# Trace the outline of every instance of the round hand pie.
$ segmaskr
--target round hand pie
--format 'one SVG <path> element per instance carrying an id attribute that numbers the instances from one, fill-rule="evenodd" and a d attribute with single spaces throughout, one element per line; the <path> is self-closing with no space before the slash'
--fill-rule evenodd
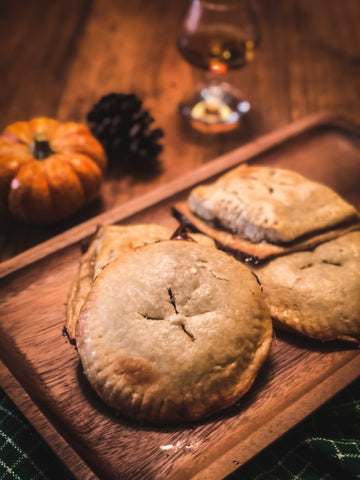
<path id="1" fill-rule="evenodd" d="M 277 326 L 299 332 L 309 337 L 323 341 L 329 341 L 338 339 L 358 342 L 360 338 L 360 231 L 355 231 L 320 245 L 312 251 L 307 251 L 290 254 L 273 260 L 255 270 L 263 286 L 265 297 Z"/>
<path id="2" fill-rule="evenodd" d="M 115 225 L 104 226 L 100 228 L 95 237 L 90 244 L 88 249 L 82 256 L 79 269 L 73 280 L 68 297 L 67 306 L 67 310 L 66 329 L 71 340 L 75 338 L 76 325 L 79 315 L 82 306 L 94 280 L 104 267 L 113 260 L 122 255 L 127 254 L 137 248 L 146 244 L 163 240 L 168 240 L 171 236 L 172 230 L 164 226 L 153 224 L 141 224 L 129 226 Z"/>
<path id="3" fill-rule="evenodd" d="M 174 232 L 173 230 L 164 226 L 155 224 L 139 224 L 135 225 L 110 225 L 101 227 L 90 244 L 88 249 L 82 256 L 79 269 L 73 280 L 68 297 L 67 308 L 66 330 L 70 340 L 74 341 L 77 322 L 81 308 L 94 280 L 105 266 L 115 259 L 123 255 L 127 255 L 138 248 L 147 244 L 166 240 L 170 239 Z M 202 234 L 191 233 L 190 237 L 199 243 L 214 246 L 214 241 Z"/>
<path id="4" fill-rule="evenodd" d="M 152 422 L 198 420 L 233 404 L 250 388 L 269 351 L 272 338 L 272 326 L 269 312 L 256 279 L 248 269 L 228 255 L 212 247 L 182 240 L 171 240 L 148 245 L 107 265 L 96 279 L 82 308 L 77 326 L 76 338 L 78 350 L 85 373 L 91 385 L 106 403 L 126 416 Z"/>

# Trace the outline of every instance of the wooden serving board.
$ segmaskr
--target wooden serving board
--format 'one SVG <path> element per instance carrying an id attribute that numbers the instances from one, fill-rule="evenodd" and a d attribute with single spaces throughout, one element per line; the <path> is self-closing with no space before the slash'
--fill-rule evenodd
<path id="1" fill-rule="evenodd" d="M 0 369 L 2 385 L 17 403 L 17 398 L 25 413 L 55 449 L 60 445 L 60 456 L 79 478 L 124 479 L 214 480 L 223 478 L 241 465 L 301 420 L 324 402 L 360 375 L 360 351 L 348 345 L 334 343 L 323 345 L 295 335 L 277 332 L 269 357 L 250 391 L 233 407 L 203 422 L 176 426 L 157 427 L 140 424 L 112 414 L 99 400 L 86 382 L 75 350 L 62 335 L 67 297 L 71 281 L 78 268 L 82 244 L 88 241 L 99 224 L 153 222 L 176 228 L 177 223 L 171 213 L 171 207 L 175 202 L 186 198 L 190 188 L 199 183 L 214 179 L 218 175 L 244 161 L 290 168 L 333 188 L 360 209 L 360 129 L 340 118 L 320 115 L 297 122 L 211 162 L 192 173 L 146 195 L 99 216 L 0 265 L 0 358 L 3 364 Z M 39 413 L 34 415 L 34 404 Z"/>

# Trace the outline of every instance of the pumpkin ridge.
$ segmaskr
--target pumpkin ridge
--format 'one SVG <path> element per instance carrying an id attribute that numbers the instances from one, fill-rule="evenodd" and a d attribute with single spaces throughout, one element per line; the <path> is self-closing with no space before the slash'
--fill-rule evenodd
<path id="1" fill-rule="evenodd" d="M 62 156 L 62 161 L 67 163 L 79 180 L 83 189 L 85 198 L 89 202 L 96 197 L 96 192 L 99 191 L 103 175 L 101 168 L 97 162 L 90 158 L 85 153 L 78 152 L 71 155 L 68 153 L 57 154 Z"/>
<path id="2" fill-rule="evenodd" d="M 51 208 L 53 212 L 62 211 L 60 218 L 58 214 L 58 219 L 60 220 L 69 216 L 84 206 L 86 197 L 84 187 L 81 180 L 70 164 L 66 159 L 66 154 L 53 154 L 51 161 L 44 163 L 43 168 L 44 173 L 49 189 L 49 195 L 51 203 Z M 66 195 L 59 195 L 61 183 L 54 182 L 52 172 L 47 168 L 52 164 L 57 164 L 55 163 L 65 164 L 68 166 L 72 173 L 76 180 L 71 182 L 71 196 L 68 190 Z M 71 198 L 71 202 L 65 203 L 69 196 Z M 69 191 L 69 183 L 66 186 Z M 58 202 L 60 198 L 62 201 Z"/>
<path id="3" fill-rule="evenodd" d="M 61 123 L 55 120 L 43 117 L 39 117 L 27 122 L 16 122 L 6 127 L 0 135 L 0 209 L 17 219 L 34 224 L 48 224 L 62 220 L 72 215 L 100 194 L 100 188 L 106 171 L 107 159 L 103 147 L 86 126 L 73 122 Z"/>

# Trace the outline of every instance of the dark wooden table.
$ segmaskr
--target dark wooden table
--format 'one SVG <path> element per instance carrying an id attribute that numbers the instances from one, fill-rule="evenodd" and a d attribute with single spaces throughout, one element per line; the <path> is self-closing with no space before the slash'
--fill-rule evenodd
<path id="1" fill-rule="evenodd" d="M 356 0 L 300 0 L 256 1 L 256 8 L 261 34 L 261 43 L 253 62 L 245 68 L 230 74 L 228 78 L 246 93 L 252 104 L 252 110 L 244 119 L 240 129 L 230 133 L 209 136 L 193 131 L 178 115 L 178 103 L 192 92 L 194 84 L 202 76 L 181 58 L 176 47 L 176 34 L 184 7 L 185 1 L 154 0 L 150 2 L 143 0 L 67 0 L 50 2 L 43 0 L 8 2 L 0 1 L 0 66 L 2 86 L 0 94 L 0 129 L 13 122 L 44 115 L 59 120 L 86 123 L 86 114 L 102 95 L 109 93 L 134 93 L 143 100 L 143 105 L 155 119 L 154 126 L 163 128 L 165 135 L 162 141 L 164 148 L 160 158 L 162 169 L 159 175 L 140 180 L 135 175 L 108 175 L 103 185 L 101 199 L 67 221 L 49 227 L 31 227 L 7 218 L 0 218 L 0 260 L 5 261 L 100 213 L 104 212 L 169 182 L 232 150 L 295 121 L 321 111 L 340 113 L 356 123 L 360 123 L 360 2 Z"/>
<path id="2" fill-rule="evenodd" d="M 138 181 L 129 175 L 118 178 L 108 177 L 103 188 L 101 206 L 97 205 L 70 221 L 48 228 L 32 228 L 2 218 L 0 233 L 0 259 L 5 260 L 89 217 L 151 190 L 253 139 L 315 112 L 326 110 L 340 112 L 355 121 L 360 120 L 360 3 L 356 0 L 280 0 L 276 2 L 257 0 L 256 7 L 261 34 L 261 44 L 252 63 L 242 70 L 231 73 L 230 77 L 250 98 L 253 108 L 238 131 L 222 135 L 208 136 L 192 131 L 178 115 L 178 103 L 192 92 L 194 82 L 203 75 L 188 65 L 177 52 L 176 35 L 185 2 L 133 0 L 129 2 L 118 0 L 89 1 L 85 0 L 50 2 L 43 0 L 8 2 L 2 0 L 0 20 L 0 62 L 2 87 L 0 94 L 0 129 L 13 122 L 40 116 L 48 116 L 63 121 L 86 122 L 86 114 L 102 95 L 112 92 L 133 93 L 139 96 L 155 120 L 153 127 L 160 126 L 165 132 L 161 174 L 147 181 Z"/>

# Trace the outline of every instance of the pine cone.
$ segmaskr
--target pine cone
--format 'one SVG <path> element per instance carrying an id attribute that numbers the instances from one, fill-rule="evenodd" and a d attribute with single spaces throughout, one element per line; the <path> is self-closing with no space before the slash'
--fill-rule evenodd
<path id="1" fill-rule="evenodd" d="M 149 129 L 154 120 L 147 111 L 142 110 L 142 101 L 134 94 L 123 94 L 111 93 L 102 97 L 87 114 L 87 119 L 93 134 L 102 144 L 107 154 L 110 166 L 117 164 L 121 166 L 123 170 L 142 175 L 159 169 L 158 155 L 164 149 L 157 141 L 165 135 L 161 128 Z"/>

